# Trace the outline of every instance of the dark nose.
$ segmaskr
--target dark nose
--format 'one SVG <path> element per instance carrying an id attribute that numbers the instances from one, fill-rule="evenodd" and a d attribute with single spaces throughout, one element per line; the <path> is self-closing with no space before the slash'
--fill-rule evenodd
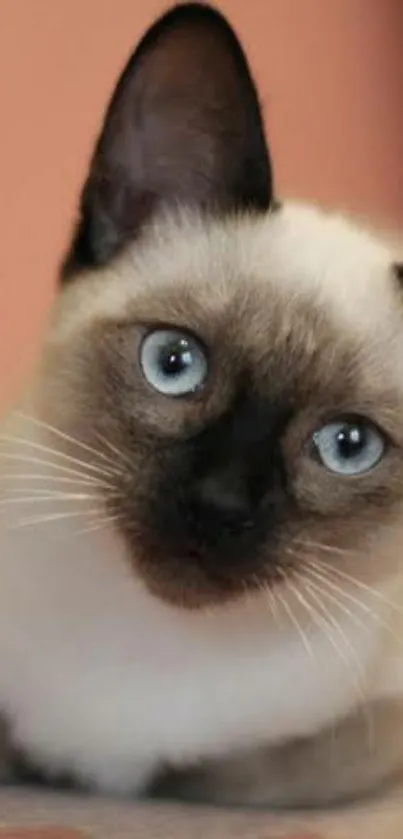
<path id="1" fill-rule="evenodd" d="M 233 526 L 245 524 L 253 518 L 256 506 L 256 500 L 246 477 L 230 471 L 224 471 L 209 475 L 200 479 L 196 484 L 193 495 L 193 512 L 200 522 L 205 521 L 226 526 Z"/>

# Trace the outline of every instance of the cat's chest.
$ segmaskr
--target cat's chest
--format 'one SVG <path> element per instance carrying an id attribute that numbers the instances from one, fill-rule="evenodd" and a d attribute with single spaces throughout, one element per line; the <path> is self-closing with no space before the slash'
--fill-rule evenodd
<path id="1" fill-rule="evenodd" d="M 66 540 L 61 531 L 45 540 L 25 536 L 25 544 L 2 546 L 0 570 L 0 708 L 14 718 L 17 736 L 27 749 L 57 769 L 70 768 L 108 788 L 129 789 L 165 760 L 180 762 L 242 746 L 313 732 L 356 702 L 360 676 L 345 650 L 339 654 L 322 632 L 310 631 L 309 648 L 296 630 L 277 628 L 268 604 L 223 615 L 188 616 L 169 610 L 134 586 L 121 558 L 114 562 L 102 542 Z M 364 662 L 367 648 L 355 649 Z M 13 548 L 12 562 L 6 554 Z"/>

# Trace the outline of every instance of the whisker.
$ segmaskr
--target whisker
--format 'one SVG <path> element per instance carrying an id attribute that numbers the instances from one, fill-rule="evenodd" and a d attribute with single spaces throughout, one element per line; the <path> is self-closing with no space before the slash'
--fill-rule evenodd
<path id="1" fill-rule="evenodd" d="M 59 470 L 63 474 L 74 475 L 80 478 L 84 478 L 90 482 L 97 486 L 101 485 L 100 480 L 94 476 L 90 476 L 83 472 L 53 461 L 48 461 L 42 458 L 39 458 L 28 455 L 26 456 L 9 452 L 4 452 L 0 451 L 0 459 L 25 463 L 23 464 L 30 463 Z"/>
<path id="2" fill-rule="evenodd" d="M 319 606 L 319 610 L 310 603 L 310 608 L 313 609 L 312 615 L 315 614 L 321 628 L 325 628 L 325 636 L 332 644 L 346 664 L 351 665 L 350 659 L 345 655 L 339 646 L 335 641 L 331 632 L 332 627 L 332 623 L 328 624 L 328 617 L 326 613 L 326 617 L 322 614 L 323 610 L 323 605 L 316 595 L 314 599 Z M 312 595 L 312 592 L 308 592 Z M 304 583 L 306 583 L 304 578 Z"/>
<path id="3" fill-rule="evenodd" d="M 293 610 L 288 603 L 285 597 L 280 593 L 282 592 L 277 591 L 277 596 L 284 610 L 288 616 L 291 622 L 294 626 L 309 656 L 309 657 L 313 658 L 313 651 L 307 636 L 298 619 Z M 284 580 L 286 581 L 286 576 L 284 576 Z"/>
<path id="4" fill-rule="evenodd" d="M 307 608 L 308 612 L 316 626 L 324 633 L 325 637 L 331 644 L 343 662 L 351 669 L 351 662 L 347 655 L 343 651 L 331 633 L 332 627 L 322 613 L 311 603 L 307 599 L 295 586 L 295 595 L 298 590 L 298 598 L 303 605 Z M 319 601 L 319 605 L 322 609 L 322 605 Z"/>
<path id="5" fill-rule="evenodd" d="M 277 626 L 281 629 L 283 625 L 282 622 L 280 612 L 278 607 L 278 603 L 275 591 L 269 586 L 267 589 L 264 589 L 269 603 L 271 612 L 273 616 L 275 622 Z"/>
<path id="6" fill-rule="evenodd" d="M 396 640 L 400 640 L 395 635 L 391 626 L 386 620 L 367 604 L 344 589 L 335 582 L 331 577 L 332 568 L 326 573 L 315 566 L 314 561 L 306 562 L 305 571 L 330 589 L 336 592 L 348 602 L 356 606 L 382 628 L 389 632 Z"/>
<path id="7" fill-rule="evenodd" d="M 29 492 L 32 497 L 41 496 L 45 495 L 51 498 L 72 498 L 72 497 L 80 499 L 96 498 L 98 496 L 93 492 L 67 492 L 61 489 L 45 488 L 20 487 L 16 488 L 7 488 L 7 496 L 16 500 L 19 500 L 19 496 L 25 495 Z M 119 490 L 113 489 L 106 494 L 108 498 L 120 495 Z M 0 502 L 7 499 L 0 494 Z"/>
<path id="8" fill-rule="evenodd" d="M 20 504 L 41 502 L 48 501 L 66 501 L 77 500 L 84 501 L 82 500 L 96 499 L 94 495 L 70 493 L 62 494 L 59 495 L 55 493 L 56 494 L 47 494 L 0 499 L 0 508 L 13 504 Z"/>
<path id="9" fill-rule="evenodd" d="M 357 615 L 347 606 L 339 600 L 339 598 L 319 585 L 312 580 L 307 581 L 304 577 L 303 572 L 299 575 L 305 586 L 308 582 L 309 588 L 315 591 L 320 595 L 335 605 L 339 610 L 349 618 L 361 629 L 368 630 L 368 627 L 362 619 Z"/>
<path id="10" fill-rule="evenodd" d="M 326 619 L 332 626 L 342 640 L 346 648 L 353 657 L 357 666 L 357 670 L 362 674 L 362 667 L 357 656 L 356 650 L 337 620 L 331 613 L 327 606 L 322 601 L 316 592 L 308 581 L 305 582 L 305 587 L 309 592 L 311 596 L 315 601 L 320 609 L 324 612 Z"/>
<path id="11" fill-rule="evenodd" d="M 17 445 L 24 445 L 37 451 L 40 451 L 57 457 L 70 463 L 75 464 L 102 476 L 109 477 L 118 476 L 122 474 L 121 472 L 110 467 L 101 467 L 95 464 L 89 463 L 40 443 L 22 438 L 3 435 L 0 438 L 0 442 L 9 443 Z"/>
<path id="12" fill-rule="evenodd" d="M 330 620 L 335 629 L 345 644 L 350 654 L 346 661 L 348 664 L 351 675 L 366 725 L 368 749 L 372 749 L 374 733 L 373 728 L 373 719 L 370 708 L 366 700 L 365 691 L 365 684 L 366 680 L 364 670 L 357 653 L 354 647 L 342 629 L 339 623 L 331 614 L 328 608 L 322 602 L 310 583 L 305 581 L 305 587 L 321 609 L 325 612 L 327 620 Z M 353 662 L 356 669 L 356 674 L 352 667 Z"/>
<path id="13" fill-rule="evenodd" d="M 114 462 L 105 453 L 70 435 L 58 428 L 37 418 L 29 416 L 19 411 L 14 411 L 15 415 L 37 427 L 42 428 L 52 433 L 58 437 L 100 458 L 106 462 L 111 466 L 114 467 Z M 112 447 L 108 440 L 104 440 L 103 442 Z M 115 449 L 115 454 L 118 452 Z"/>
<path id="14" fill-rule="evenodd" d="M 318 542 L 296 538 L 294 541 L 294 544 L 299 545 L 308 549 L 321 550 L 326 553 L 330 553 L 334 555 L 347 556 L 355 555 L 355 551 L 349 549 L 341 548 L 337 546 L 328 545 Z"/>
<path id="15" fill-rule="evenodd" d="M 113 444 L 105 437 L 97 431 L 95 433 L 97 437 L 103 444 L 109 448 L 111 452 L 119 458 L 123 466 L 129 466 L 131 470 L 133 465 L 131 462 L 129 457 L 117 447 Z"/>
<path id="16" fill-rule="evenodd" d="M 312 617 L 311 610 L 308 603 L 301 593 L 298 590 L 291 580 L 284 574 L 284 580 L 288 588 L 292 593 L 299 603 L 307 610 L 308 616 Z M 313 648 L 306 633 L 302 630 L 302 626 L 300 628 L 303 635 L 305 646 L 311 658 L 315 659 Z"/>
<path id="17" fill-rule="evenodd" d="M 104 512 L 102 508 L 93 508 L 89 510 L 83 510 L 63 512 L 45 516 L 34 517 L 28 518 L 18 522 L 15 526 L 11 525 L 9 529 L 14 530 L 31 526 L 55 522 L 61 520 L 75 517 L 91 515 L 96 515 L 101 512 Z"/>
<path id="18" fill-rule="evenodd" d="M 2 473 L 2 479 L 12 481 L 20 481 L 25 480 L 55 482 L 66 484 L 71 484 L 79 486 L 96 486 L 101 488 L 116 489 L 113 485 L 108 483 L 103 480 L 99 480 L 91 476 L 87 478 L 77 478 L 53 475 L 38 474 L 10 473 L 8 474 Z"/>
<path id="19" fill-rule="evenodd" d="M 354 585 L 359 589 L 392 609 L 396 612 L 403 616 L 403 609 L 396 603 L 384 594 L 373 587 L 363 582 L 351 575 L 334 566 L 330 566 L 320 560 L 316 559 L 314 560 L 310 560 L 311 563 L 315 563 L 319 568 L 324 569 L 329 573 L 334 575 L 340 579 Z M 352 597 L 348 592 L 344 592 L 345 596 Z"/>
<path id="20" fill-rule="evenodd" d="M 75 531 L 75 535 L 83 535 L 89 533 L 95 532 L 98 530 L 102 530 L 105 525 L 111 524 L 122 519 L 123 515 L 117 514 L 116 515 L 106 516 L 99 520 L 91 523 L 88 527 Z"/>
<path id="21" fill-rule="evenodd" d="M 327 571 L 331 569 L 331 573 L 357 587 L 396 611 L 403 616 L 403 609 L 395 602 L 389 598 L 383 593 L 346 572 L 334 565 L 329 566 L 329 564 L 315 557 L 315 560 L 309 559 L 310 562 L 315 561 L 319 566 Z M 322 550 L 328 553 L 332 553 L 346 555 L 352 555 L 355 553 L 349 551 L 343 552 L 342 548 L 333 550 L 332 546 L 324 545 L 318 543 L 302 542 L 306 548 L 317 550 Z M 296 540 L 295 544 L 301 544 L 301 540 Z M 290 548 L 287 552 L 291 552 Z"/>
<path id="22" fill-rule="evenodd" d="M 257 575 L 253 575 L 253 580 L 255 584 L 258 591 L 262 593 L 267 601 L 268 601 L 271 615 L 272 615 L 276 625 L 279 629 L 283 629 L 283 624 L 279 612 L 278 603 L 275 592 L 271 586 L 267 586 L 262 583 Z"/>

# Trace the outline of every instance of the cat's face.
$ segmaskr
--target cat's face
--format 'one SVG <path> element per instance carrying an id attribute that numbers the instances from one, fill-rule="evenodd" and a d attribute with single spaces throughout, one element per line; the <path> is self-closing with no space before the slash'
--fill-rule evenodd
<path id="1" fill-rule="evenodd" d="M 97 450 L 101 440 L 116 453 L 116 469 L 101 494 L 135 572 L 159 598 L 190 608 L 238 598 L 255 589 L 291 584 L 318 545 L 322 560 L 348 564 L 383 550 L 383 568 L 369 563 L 358 570 L 363 580 L 394 569 L 393 532 L 403 507 L 403 306 L 393 250 L 341 219 L 298 204 L 280 205 L 273 200 L 270 167 L 255 90 L 239 46 L 224 21 L 207 7 L 189 5 L 170 12 L 146 37 L 125 71 L 109 110 L 84 193 L 81 218 L 63 273 L 64 282 L 45 355 L 45 413 L 53 422 Z"/>

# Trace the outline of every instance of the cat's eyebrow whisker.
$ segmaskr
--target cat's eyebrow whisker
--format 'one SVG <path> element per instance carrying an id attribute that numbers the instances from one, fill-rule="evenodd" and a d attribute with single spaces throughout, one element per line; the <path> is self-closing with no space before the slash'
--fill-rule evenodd
<path id="1" fill-rule="evenodd" d="M 75 465 L 77 465 L 85 469 L 107 478 L 119 476 L 123 473 L 111 467 L 102 467 L 98 465 L 84 461 L 53 448 L 40 443 L 19 437 L 15 437 L 4 435 L 0 435 L 0 442 L 18 445 L 24 445 L 36 451 L 44 452 L 45 454 L 49 454 L 69 463 Z"/>
<path id="2" fill-rule="evenodd" d="M 95 476 L 89 475 L 82 470 L 75 469 L 69 466 L 52 461 L 37 457 L 28 455 L 26 456 L 9 452 L 4 452 L 0 450 L 0 459 L 26 464 L 33 464 L 57 470 L 63 475 L 76 476 L 79 478 L 83 478 L 97 486 L 102 486 L 102 481 Z"/>
<path id="3" fill-rule="evenodd" d="M 35 417 L 27 415 L 20 411 L 15 411 L 14 414 L 25 421 L 30 423 L 35 426 L 42 428 L 52 433 L 58 437 L 100 458 L 112 467 L 116 465 L 105 453 L 74 437 L 70 435 L 58 428 Z M 106 439 L 102 441 L 107 444 L 110 449 L 112 446 Z M 112 449 L 116 455 L 118 450 Z"/>

